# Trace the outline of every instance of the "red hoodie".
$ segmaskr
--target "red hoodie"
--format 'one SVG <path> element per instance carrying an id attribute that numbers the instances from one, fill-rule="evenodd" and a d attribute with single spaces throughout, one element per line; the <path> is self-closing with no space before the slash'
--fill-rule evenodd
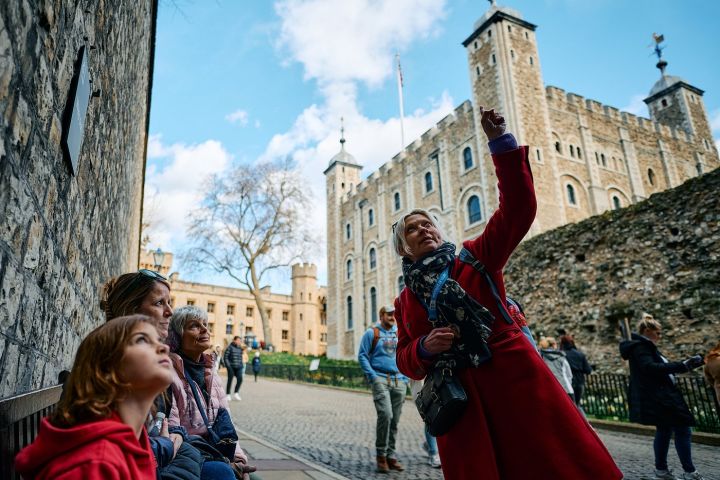
<path id="1" fill-rule="evenodd" d="M 16 470 L 27 480 L 73 480 L 77 479 L 98 480 L 155 480 L 156 476 L 154 459 L 147 434 L 144 428 L 139 440 L 130 426 L 122 422 L 116 415 L 110 418 L 77 425 L 70 428 L 59 428 L 52 425 L 47 418 L 42 420 L 38 436 L 34 442 L 19 452 L 15 460 Z"/>

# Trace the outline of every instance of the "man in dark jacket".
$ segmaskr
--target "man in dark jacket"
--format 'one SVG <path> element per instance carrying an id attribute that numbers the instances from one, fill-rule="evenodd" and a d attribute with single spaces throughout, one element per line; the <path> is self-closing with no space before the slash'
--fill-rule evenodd
<path id="1" fill-rule="evenodd" d="M 661 335 L 661 324 L 646 314 L 638 326 L 638 333 L 633 333 L 631 339 L 620 343 L 620 352 L 623 358 L 629 361 L 630 371 L 629 400 L 631 421 L 656 426 L 656 433 L 654 441 L 655 465 L 655 479 L 676 479 L 668 469 L 667 458 L 671 436 L 675 433 L 675 446 L 684 471 L 683 479 L 700 479 L 704 478 L 694 469 L 691 453 L 691 427 L 694 423 L 694 419 L 676 384 L 675 374 L 687 372 L 702 365 L 703 361 L 701 356 L 697 355 L 680 362 L 669 362 L 658 350 L 656 345 Z"/>
<path id="2" fill-rule="evenodd" d="M 242 375 L 244 368 L 243 359 L 242 340 L 240 336 L 235 336 L 231 344 L 226 349 L 223 356 L 223 360 L 227 370 L 228 376 L 226 390 L 227 398 L 228 402 L 232 400 L 231 393 L 231 389 L 233 378 L 237 379 L 234 392 L 234 398 L 237 400 L 242 400 L 239 392 L 242 382 Z"/>
<path id="3" fill-rule="evenodd" d="M 566 355 L 567 362 L 569 363 L 572 373 L 572 384 L 574 401 L 579 408 L 581 408 L 581 401 L 586 379 L 585 377 L 593 371 L 584 353 L 577 349 L 572 335 L 566 334 L 561 337 L 560 344 L 560 348 Z"/>

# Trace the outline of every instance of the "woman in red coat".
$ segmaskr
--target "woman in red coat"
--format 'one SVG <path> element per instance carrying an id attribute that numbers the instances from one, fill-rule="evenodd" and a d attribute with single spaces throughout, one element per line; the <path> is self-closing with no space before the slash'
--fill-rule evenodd
<path id="1" fill-rule="evenodd" d="M 451 480 L 525 480 L 529 478 L 588 480 L 619 479 L 623 476 L 599 438 L 575 406 L 506 310 L 502 269 L 512 252 L 530 228 L 536 212 L 536 203 L 526 147 L 518 148 L 513 135 L 505 133 L 504 119 L 494 112 L 482 110 L 481 124 L 488 138 L 498 181 L 499 207 L 478 239 L 464 242 L 463 246 L 482 265 L 496 286 L 496 292 L 476 268 L 455 256 L 455 245 L 445 241 L 434 219 L 425 210 L 415 210 L 404 216 L 394 227 L 394 243 L 397 253 L 403 257 L 403 270 L 406 287 L 396 301 L 396 318 L 399 330 L 397 361 L 399 369 L 410 378 L 422 379 L 434 365 L 450 361 L 468 396 L 468 406 L 449 432 L 437 438 L 444 476 Z M 437 289 L 437 318 L 431 324 L 427 309 L 439 278 L 442 286 Z M 449 277 L 442 283 L 445 270 Z"/>

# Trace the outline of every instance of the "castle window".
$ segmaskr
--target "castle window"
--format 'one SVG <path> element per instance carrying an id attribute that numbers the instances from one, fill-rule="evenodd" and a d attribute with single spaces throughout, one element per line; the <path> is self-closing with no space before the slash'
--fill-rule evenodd
<path id="1" fill-rule="evenodd" d="M 395 211 L 396 211 L 400 210 L 401 206 L 400 196 L 399 192 L 395 192 L 394 195 L 394 207 Z"/>
<path id="2" fill-rule="evenodd" d="M 668 104 L 666 99 L 662 99 L 661 102 L 661 104 L 663 107 L 667 107 L 668 105 Z"/>
<path id="3" fill-rule="evenodd" d="M 189 298 L 186 302 L 186 305 L 190 306 L 194 306 L 195 304 L 195 300 L 190 300 Z"/>
<path id="4" fill-rule="evenodd" d="M 480 73 L 480 69 L 479 66 L 476 66 L 476 73 L 478 76 L 482 73 Z"/>
<path id="5" fill-rule="evenodd" d="M 607 164 L 606 159 L 604 153 L 601 153 L 600 156 L 601 163 L 603 167 L 607 167 Z"/>
<path id="6" fill-rule="evenodd" d="M 470 169 L 473 165 L 473 161 L 472 152 L 470 148 L 471 147 L 466 147 L 463 151 L 463 158 L 464 166 L 465 170 L 466 170 Z"/>
<path id="7" fill-rule="evenodd" d="M 289 311 L 283 311 L 282 314 L 282 321 L 289 321 Z"/>
<path id="8" fill-rule="evenodd" d="M 373 209 L 369 209 L 368 212 L 368 224 L 369 226 L 373 226 L 374 224 L 374 213 Z"/>
<path id="9" fill-rule="evenodd" d="M 536 159 L 538 162 L 542 162 L 541 154 L 540 149 L 536 149 Z"/>
<path id="10" fill-rule="evenodd" d="M 474 47 L 477 51 L 478 46 L 477 41 L 475 41 L 474 43 Z"/>
<path id="11" fill-rule="evenodd" d="M 495 54 L 492 54 L 492 63 L 495 64 L 496 64 L 496 58 Z"/>
<path id="12" fill-rule="evenodd" d="M 352 302 L 352 298 L 351 296 L 347 296 L 346 300 L 347 318 L 347 329 L 349 330 L 353 328 Z"/>
<path id="13" fill-rule="evenodd" d="M 282 340 L 288 340 L 289 336 L 289 331 L 287 330 L 282 330 L 281 332 L 281 336 Z"/>
<path id="14" fill-rule="evenodd" d="M 472 195 L 467 202 L 467 206 L 468 224 L 472 225 L 473 224 L 482 221 L 482 216 L 479 198 L 475 195 Z"/>
<path id="15" fill-rule="evenodd" d="M 303 315 L 301 312 L 299 315 L 299 320 L 302 321 L 303 321 Z"/>
<path id="16" fill-rule="evenodd" d="M 491 38 L 492 34 L 492 32 L 490 29 L 488 32 L 488 38 Z"/>
<path id="17" fill-rule="evenodd" d="M 432 191 L 433 189 L 433 183 L 432 174 L 428 171 L 425 175 L 425 192 L 428 193 Z"/>
<path id="18" fill-rule="evenodd" d="M 575 152 L 574 147 L 573 145 L 569 145 L 569 149 L 570 155 L 573 159 L 575 156 Z"/>
<path id="19" fill-rule="evenodd" d="M 508 32 L 512 32 L 512 29 L 510 25 L 508 25 L 507 28 Z"/>
<path id="20" fill-rule="evenodd" d="M 235 305 L 233 304 L 228 304 L 226 310 L 226 314 L 229 315 L 234 315 L 235 309 Z"/>
<path id="21" fill-rule="evenodd" d="M 398 296 L 400 293 L 405 287 L 404 276 L 402 275 L 400 275 L 397 280 L 398 288 Z"/>
<path id="22" fill-rule="evenodd" d="M 654 186 L 655 184 L 655 175 L 654 171 L 650 168 L 647 173 L 648 177 L 648 182 L 649 180 L 650 185 Z"/>
<path id="23" fill-rule="evenodd" d="M 371 321 L 374 325 L 378 320 L 377 296 L 375 287 L 370 287 L 370 301 L 371 317 Z"/>
<path id="24" fill-rule="evenodd" d="M 699 161 L 696 165 L 696 169 L 697 173 L 698 176 L 703 174 L 703 164 L 700 162 Z"/>
<path id="25" fill-rule="evenodd" d="M 321 336 L 320 341 L 326 343 L 327 341 L 327 333 L 321 333 Z"/>
<path id="26" fill-rule="evenodd" d="M 231 335 L 233 332 L 233 326 L 231 321 L 229 321 L 226 325 L 226 334 Z"/>
<path id="27" fill-rule="evenodd" d="M 512 60 L 513 59 L 515 58 L 514 52 L 515 51 L 511 49 L 510 51 L 511 55 Z"/>
<path id="28" fill-rule="evenodd" d="M 558 141 L 556 141 L 554 145 L 555 147 L 556 152 L 561 153 L 562 153 L 561 143 Z"/>
<path id="29" fill-rule="evenodd" d="M 350 280 L 352 276 L 352 272 L 353 268 L 352 261 L 351 259 L 348 259 L 346 263 L 346 280 Z"/>
<path id="30" fill-rule="evenodd" d="M 524 34 L 526 39 L 529 39 L 529 36 L 527 30 Z"/>
<path id="31" fill-rule="evenodd" d="M 530 56 L 529 59 L 529 63 L 531 66 L 534 65 L 534 61 L 532 56 Z"/>
<path id="32" fill-rule="evenodd" d="M 600 163 L 599 156 L 598 152 L 595 152 L 596 162 L 599 166 Z"/>
<path id="33" fill-rule="evenodd" d="M 566 185 L 567 199 L 569 204 L 572 205 L 577 205 L 576 195 L 575 194 L 575 190 L 573 186 L 569 184 Z"/>
<path id="34" fill-rule="evenodd" d="M 208 302 L 207 305 L 207 312 L 210 313 L 214 313 L 215 309 L 215 303 L 211 302 Z"/>
<path id="35" fill-rule="evenodd" d="M 375 270 L 377 263 L 376 256 L 376 252 L 375 248 L 371 248 L 369 251 L 369 269 L 371 270 Z"/>
<path id="36" fill-rule="evenodd" d="M 246 317 L 252 317 L 253 315 L 254 310 L 253 307 L 249 306 L 247 307 L 246 308 Z M 301 294 L 301 300 L 302 298 L 302 292 Z"/>
<path id="37" fill-rule="evenodd" d="M 310 330 L 308 330 L 308 340 L 312 340 L 312 331 Z"/>
<path id="38" fill-rule="evenodd" d="M 352 224 L 348 223 L 346 225 L 346 239 L 350 239 L 352 235 L 352 230 L 351 225 Z"/>
<path id="39" fill-rule="evenodd" d="M 619 197 L 614 195 L 612 198 L 613 205 L 613 209 L 616 210 L 618 210 L 622 208 L 620 199 Z"/>

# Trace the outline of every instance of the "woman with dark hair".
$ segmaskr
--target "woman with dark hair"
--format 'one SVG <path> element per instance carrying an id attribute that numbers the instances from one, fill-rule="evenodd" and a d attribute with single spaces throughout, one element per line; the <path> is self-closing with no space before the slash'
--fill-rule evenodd
<path id="1" fill-rule="evenodd" d="M 622 475 L 598 437 L 556 380 L 507 310 L 502 270 L 512 252 L 528 231 L 535 217 L 536 203 L 526 147 L 518 147 L 513 135 L 505 133 L 504 119 L 493 111 L 480 109 L 481 125 L 487 137 L 498 181 L 499 205 L 480 236 L 464 243 L 459 257 L 455 255 L 456 246 L 446 241 L 435 218 L 427 210 L 415 209 L 402 216 L 393 227 L 393 241 L 396 252 L 401 257 L 405 286 L 394 305 L 398 328 L 397 365 L 404 374 L 418 380 L 430 374 L 432 390 L 443 384 L 437 377 L 458 379 L 467 394 L 467 405 L 449 431 L 437 437 L 444 477 L 455 480 L 524 480 L 528 478 L 555 478 L 605 480 L 621 479 Z M 429 397 L 435 405 L 439 398 L 434 390 Z"/>
<path id="2" fill-rule="evenodd" d="M 156 396 L 170 385 L 172 373 L 167 346 L 160 340 L 154 320 L 141 314 L 114 319 L 92 331 L 80 344 L 71 373 L 65 385 L 65 391 L 54 414 L 42 420 L 38 437 L 32 444 L 19 452 L 16 458 L 16 469 L 25 479 L 50 480 L 105 480 L 122 479 L 155 480 L 156 474 L 152 451 L 145 427 L 145 420 Z"/>
<path id="3" fill-rule="evenodd" d="M 577 349 L 573 336 L 569 334 L 561 335 L 560 342 L 560 350 L 565 353 L 567 361 L 570 367 L 572 374 L 572 381 L 573 397 L 578 408 L 581 408 L 581 402 L 585 386 L 586 376 L 592 373 L 592 368 L 587 359 L 586 355 L 581 351 Z"/>

